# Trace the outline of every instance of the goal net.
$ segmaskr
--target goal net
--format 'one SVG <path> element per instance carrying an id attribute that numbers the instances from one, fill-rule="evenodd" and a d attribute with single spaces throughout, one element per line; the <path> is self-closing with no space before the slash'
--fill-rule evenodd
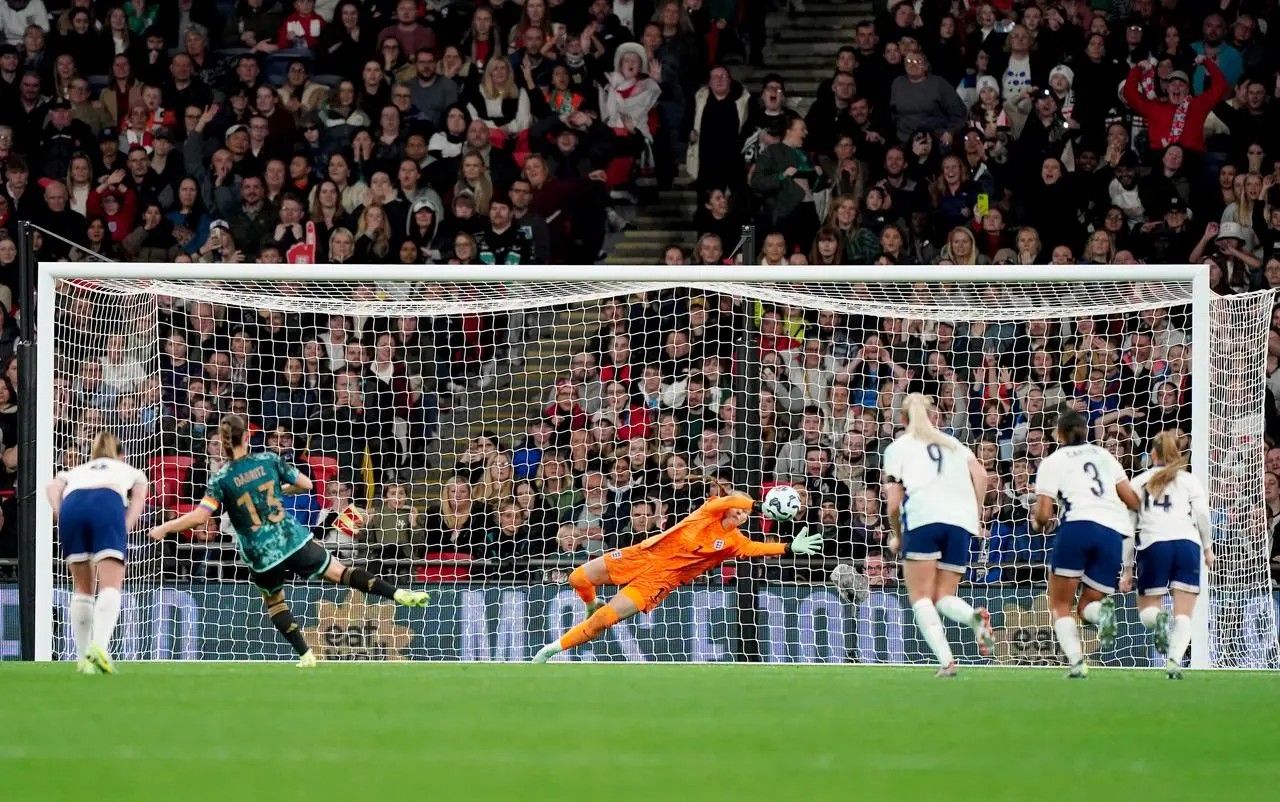
<path id="1" fill-rule="evenodd" d="M 673 593 L 652 614 L 637 616 L 563 658 L 570 660 L 920 663 L 929 661 L 890 551 L 880 486 L 880 456 L 898 430 L 904 394 L 918 390 L 937 399 L 942 428 L 971 445 L 992 476 L 983 535 L 973 539 L 962 596 L 990 610 L 999 640 L 993 662 L 1017 665 L 1061 664 L 1048 613 L 1045 566 L 1054 538 L 1030 532 L 1034 471 L 1052 447 L 1052 417 L 1065 404 L 1089 415 L 1091 437 L 1137 474 L 1154 434 L 1173 427 L 1194 435 L 1198 464 L 1211 490 L 1218 553 L 1193 652 L 1201 665 L 1277 667 L 1277 637 L 1263 491 L 1263 409 L 1270 292 L 1213 300 L 1207 327 L 1194 325 L 1192 272 L 1168 281 L 1077 280 L 1083 267 L 1029 281 L 1015 269 L 977 281 L 893 280 L 847 267 L 843 281 L 752 282 L 646 280 L 646 268 L 624 270 L 627 280 L 532 281 L 489 267 L 489 280 L 369 280 L 379 268 L 353 268 L 345 280 L 325 269 L 271 268 L 290 280 L 218 279 L 219 265 L 181 279 L 160 264 L 151 278 L 115 278 L 108 268 L 59 265 L 60 279 L 44 278 L 53 337 L 42 353 L 46 470 L 68 468 L 84 460 L 94 431 L 113 428 L 152 483 L 146 526 L 192 510 L 222 459 L 216 421 L 228 411 L 249 417 L 252 449 L 275 450 L 312 477 L 316 491 L 290 499 L 289 509 L 336 557 L 433 593 L 425 612 L 369 602 L 343 588 L 297 581 L 286 592 L 308 638 L 324 659 L 519 661 L 583 617 L 582 604 L 563 580 L 583 560 L 637 542 L 681 518 L 724 482 L 758 496 L 778 482 L 795 485 L 807 502 L 803 522 L 747 524 L 755 539 L 788 539 L 802 523 L 824 534 L 823 556 L 731 562 Z M 225 518 L 204 529 L 155 545 L 135 533 L 116 653 L 126 659 L 272 659 L 290 655 L 264 613 Z M 1129 596 L 1122 598 L 1119 642 L 1106 653 L 1085 633 L 1090 659 L 1117 666 L 1160 665 Z M 46 625 L 56 659 L 72 657 L 65 572 L 54 546 L 46 573 L 54 619 Z M 952 628 L 960 660 L 982 661 L 967 634 Z M 1207 351 L 1207 374 L 1193 373 L 1192 364 Z"/>

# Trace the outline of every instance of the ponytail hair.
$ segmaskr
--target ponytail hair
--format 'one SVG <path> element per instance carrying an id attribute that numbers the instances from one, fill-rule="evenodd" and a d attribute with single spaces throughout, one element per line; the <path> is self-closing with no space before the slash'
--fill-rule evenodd
<path id="1" fill-rule="evenodd" d="M 92 441 L 90 459 L 108 458 L 117 460 L 121 455 L 122 451 L 120 442 L 116 435 L 109 431 L 103 430 L 97 433 Z"/>
<path id="2" fill-rule="evenodd" d="M 935 427 L 930 415 L 934 405 L 930 398 L 920 393 L 910 393 L 903 403 L 902 411 L 906 421 L 906 431 L 918 439 L 928 444 L 935 444 L 948 449 L 954 448 L 954 443 Z"/>
<path id="3" fill-rule="evenodd" d="M 1181 432 L 1175 429 L 1163 431 L 1155 436 L 1150 451 L 1152 456 L 1161 466 L 1147 482 L 1146 488 L 1149 493 L 1156 496 L 1161 495 L 1169 484 L 1176 480 L 1178 474 L 1188 466 L 1188 458 L 1180 446 Z"/>
<path id="4" fill-rule="evenodd" d="M 235 449 L 243 446 L 247 432 L 247 428 L 244 418 L 235 414 L 228 414 L 222 418 L 219 424 L 219 434 L 224 455 L 228 459 L 233 458 Z"/>

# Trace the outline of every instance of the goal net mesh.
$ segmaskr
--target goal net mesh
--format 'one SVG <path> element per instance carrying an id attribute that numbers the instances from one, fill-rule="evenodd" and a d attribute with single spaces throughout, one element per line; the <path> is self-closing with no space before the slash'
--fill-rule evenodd
<path id="1" fill-rule="evenodd" d="M 904 394 L 919 390 L 937 399 L 944 429 L 971 445 L 992 476 L 985 531 L 973 540 L 962 596 L 990 610 L 998 638 L 994 662 L 1021 666 L 1062 663 L 1052 636 L 1044 578 L 1053 539 L 1030 532 L 1034 471 L 1052 447 L 1052 417 L 1065 404 L 1088 413 L 1092 436 L 1135 474 L 1146 466 L 1146 444 L 1164 428 L 1191 429 L 1191 350 L 1211 349 L 1211 486 L 1219 559 L 1211 574 L 1213 662 L 1225 666 L 1276 666 L 1276 625 L 1270 590 L 1262 475 L 1264 377 L 1271 293 L 1215 300 L 1211 343 L 1191 342 L 1190 283 L 1150 282 L 712 284 L 496 282 L 483 283 L 65 280 L 56 285 L 55 465 L 66 469 L 84 460 L 94 431 L 113 428 L 152 483 L 147 526 L 192 509 L 222 459 L 216 421 L 231 410 L 249 417 L 252 449 L 274 449 L 312 477 L 316 491 L 290 499 L 289 510 L 339 559 L 433 592 L 428 610 L 397 609 L 340 588 L 297 580 L 286 591 L 308 639 L 325 659 L 521 660 L 583 617 L 582 603 L 563 581 L 575 565 L 658 532 L 703 502 L 714 484 L 726 482 L 758 496 L 776 483 L 794 484 L 806 500 L 804 522 L 747 524 L 753 538 L 786 540 L 804 523 L 826 538 L 822 557 L 731 562 L 671 594 L 655 611 L 617 625 L 598 641 L 557 659 L 908 663 L 929 661 L 891 552 L 879 484 L 881 454 L 898 429 Z M 265 616 L 227 521 L 214 519 L 207 528 L 155 545 L 134 534 L 122 623 L 113 651 L 124 658 L 265 659 L 290 655 Z M 1118 645 L 1104 654 L 1086 630 L 1090 658 L 1114 665 L 1158 665 L 1129 597 L 1123 601 Z M 61 563 L 55 570 L 55 655 L 72 656 Z M 969 634 L 950 627 L 960 660 L 980 661 Z"/>

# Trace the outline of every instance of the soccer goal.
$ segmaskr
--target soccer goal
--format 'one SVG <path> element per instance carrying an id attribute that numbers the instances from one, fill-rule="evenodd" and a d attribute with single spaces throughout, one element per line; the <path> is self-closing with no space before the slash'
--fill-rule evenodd
<path id="1" fill-rule="evenodd" d="M 971 445 L 992 476 L 984 535 L 973 539 L 963 597 L 990 610 L 998 637 L 995 664 L 1058 664 L 1044 586 L 1051 537 L 1032 533 L 1028 521 L 1036 465 L 1052 448 L 1052 418 L 1063 404 L 1088 413 L 1092 437 L 1137 474 L 1154 434 L 1175 427 L 1190 435 L 1193 469 L 1211 488 L 1217 558 L 1196 613 L 1194 667 L 1280 667 L 1263 487 L 1265 366 L 1272 294 L 1212 297 L 1206 266 L 812 267 L 324 266 L 58 263 L 41 265 L 39 276 L 39 477 L 84 460 L 94 430 L 113 427 L 152 482 L 149 522 L 192 509 L 222 458 L 216 422 L 225 411 L 248 416 L 254 449 L 274 449 L 312 476 L 317 490 L 287 505 L 337 557 L 433 592 L 427 611 L 363 603 L 343 589 L 297 582 L 287 592 L 310 641 L 325 659 L 520 660 L 583 616 L 581 603 L 563 581 L 574 565 L 662 530 L 727 483 L 757 495 L 778 483 L 792 483 L 806 500 L 806 523 L 825 535 L 824 556 L 727 563 L 566 660 L 927 663 L 887 539 L 878 486 L 881 454 L 896 432 L 904 394 L 918 390 L 937 399 L 941 427 Z M 215 520 L 205 530 L 158 544 L 133 540 L 123 613 L 114 652 L 125 659 L 276 659 L 290 654 L 261 609 L 228 523 Z M 50 510 L 42 498 L 38 521 L 38 657 L 68 657 L 67 593 Z M 1091 661 L 1120 666 L 1161 665 L 1140 625 L 1132 594 L 1121 598 L 1120 641 L 1105 654 L 1086 636 Z M 799 523 L 748 525 L 756 538 L 789 538 Z M 956 654 L 964 662 L 986 662 L 970 644 Z"/>

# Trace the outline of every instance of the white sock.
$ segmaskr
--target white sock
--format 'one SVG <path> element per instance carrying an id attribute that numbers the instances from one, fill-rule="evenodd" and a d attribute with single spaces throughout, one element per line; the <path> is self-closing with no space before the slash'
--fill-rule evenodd
<path id="1" fill-rule="evenodd" d="M 94 609 L 93 622 L 93 643 L 107 651 L 119 617 L 121 606 L 120 590 L 113 588 L 106 588 L 99 591 Z"/>
<path id="2" fill-rule="evenodd" d="M 1139 614 L 1140 620 L 1145 629 L 1149 631 L 1155 629 L 1161 608 L 1154 606 L 1143 608 Z"/>
<path id="3" fill-rule="evenodd" d="M 975 610 L 972 606 L 957 596 L 952 595 L 941 598 L 935 602 L 935 607 L 938 613 L 955 622 L 972 627 L 974 623 Z"/>
<path id="4" fill-rule="evenodd" d="M 1190 617 L 1185 615 L 1179 615 L 1174 618 L 1171 632 L 1170 647 L 1168 658 L 1176 664 L 1181 665 L 1186 651 L 1190 643 L 1192 634 L 1192 621 Z"/>
<path id="5" fill-rule="evenodd" d="M 916 622 L 930 648 L 934 653 L 943 667 L 949 666 L 954 660 L 943 625 L 933 602 L 928 599 L 923 599 L 912 605 Z"/>
<path id="6" fill-rule="evenodd" d="M 1084 621 L 1096 625 L 1099 619 L 1101 607 L 1101 602 L 1096 600 L 1087 604 L 1082 611 L 1081 615 Z"/>
<path id="7" fill-rule="evenodd" d="M 94 597 L 87 594 L 74 593 L 71 600 L 69 614 L 77 660 L 83 658 L 91 641 L 93 629 L 94 609 Z"/>
<path id="8" fill-rule="evenodd" d="M 1076 620 L 1071 616 L 1065 616 L 1054 620 L 1054 628 L 1059 644 L 1067 658 L 1070 665 L 1075 665 L 1083 658 Z"/>

